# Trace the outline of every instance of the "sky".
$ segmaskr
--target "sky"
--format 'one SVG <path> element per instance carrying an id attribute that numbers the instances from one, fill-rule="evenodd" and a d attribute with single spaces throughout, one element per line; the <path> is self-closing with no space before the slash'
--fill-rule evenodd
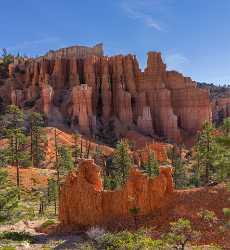
<path id="1" fill-rule="evenodd" d="M 6 48 L 8 52 L 31 56 L 41 55 L 51 50 L 74 45 L 84 45 L 91 46 L 100 42 L 104 43 L 105 55 L 126 54 L 131 53 L 137 55 L 141 68 L 145 69 L 148 51 L 160 51 L 168 69 L 179 71 L 185 75 L 191 77 L 196 81 L 220 84 L 230 84 L 230 0 L 2 0 L 0 16 L 0 48 Z"/>

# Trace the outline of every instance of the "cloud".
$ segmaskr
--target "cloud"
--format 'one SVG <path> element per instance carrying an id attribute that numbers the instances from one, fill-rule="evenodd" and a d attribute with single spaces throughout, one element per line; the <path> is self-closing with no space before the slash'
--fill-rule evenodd
<path id="1" fill-rule="evenodd" d="M 123 0 L 120 5 L 123 10 L 123 11 L 127 13 L 129 18 L 135 19 L 141 21 L 146 26 L 150 28 L 153 28 L 158 31 L 162 31 L 164 30 L 157 20 L 154 19 L 151 15 L 147 13 L 148 9 L 156 9 L 159 5 L 160 1 L 152 0 L 154 1 L 149 1 L 131 0 L 133 1 L 127 0 Z"/>
<path id="2" fill-rule="evenodd" d="M 182 69 L 190 63 L 190 60 L 186 57 L 183 55 L 179 53 L 172 53 L 174 54 L 170 54 L 166 55 L 165 59 L 166 65 L 167 63 L 167 68 L 170 70 L 184 70 Z"/>

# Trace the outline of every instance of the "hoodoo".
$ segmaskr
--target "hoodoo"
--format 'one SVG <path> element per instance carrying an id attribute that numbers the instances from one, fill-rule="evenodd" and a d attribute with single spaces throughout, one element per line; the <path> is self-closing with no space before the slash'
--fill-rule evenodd
<path id="1" fill-rule="evenodd" d="M 92 48 L 88 47 L 76 46 L 49 52 L 43 57 L 31 59 L 15 59 L 13 64 L 9 65 L 9 73 L 10 77 L 4 85 L 0 87 L 0 96 L 7 104 L 16 103 L 24 109 L 32 109 L 46 113 L 49 122 L 55 124 L 65 122 L 80 132 L 88 135 L 101 136 L 105 131 L 112 130 L 113 134 L 118 138 L 124 135 L 129 130 L 135 130 L 147 135 L 156 135 L 180 143 L 184 136 L 194 135 L 201 127 L 204 121 L 212 119 L 212 107 L 210 102 L 208 90 L 198 88 L 195 82 L 179 73 L 174 71 L 167 71 L 166 66 L 163 62 L 159 52 L 148 52 L 147 68 L 142 73 L 135 55 L 119 55 L 110 57 L 104 56 L 103 47 L 99 44 Z"/>

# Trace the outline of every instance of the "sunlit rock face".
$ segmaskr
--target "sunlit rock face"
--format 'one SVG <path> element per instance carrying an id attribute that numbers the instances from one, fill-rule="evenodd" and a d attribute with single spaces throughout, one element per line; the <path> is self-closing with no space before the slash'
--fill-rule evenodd
<path id="1" fill-rule="evenodd" d="M 104 190 L 102 185 L 101 168 L 96 165 L 92 160 L 84 160 L 79 164 L 79 169 L 71 172 L 67 177 L 61 188 L 59 207 L 59 218 L 62 227 L 66 229 L 77 228 L 77 227 L 82 228 L 100 225 L 107 225 L 111 223 L 117 223 L 130 218 L 130 209 L 135 208 L 133 207 L 139 208 L 139 215 L 148 215 L 165 206 L 165 201 L 168 196 L 173 193 L 174 189 L 171 167 L 160 167 L 160 175 L 154 178 L 150 178 L 142 173 L 138 168 L 134 167 L 131 170 L 127 182 L 120 190 L 112 191 Z"/>
<path id="2" fill-rule="evenodd" d="M 228 97 L 221 97 L 223 98 L 214 99 L 212 102 L 213 120 L 215 122 L 218 124 L 220 124 L 225 118 L 230 117 L 230 98 Z"/>
<path id="3" fill-rule="evenodd" d="M 212 108 L 210 103 L 208 91 L 198 88 L 195 82 L 179 73 L 174 71 L 167 71 L 166 66 L 163 62 L 159 52 L 148 52 L 147 68 L 142 72 L 134 55 L 121 55 L 109 57 L 103 55 L 102 45 L 97 45 L 92 48 L 77 46 L 50 52 L 42 58 L 16 60 L 9 68 L 10 76 L 8 81 L 10 93 L 8 102 L 19 104 L 26 108 L 32 108 L 45 113 L 52 121 L 52 116 L 58 115 L 58 122 L 63 121 L 71 126 L 88 135 L 100 134 L 101 130 L 108 129 L 113 130 L 119 135 L 123 135 L 131 129 L 147 135 L 156 135 L 180 143 L 184 134 L 193 135 L 201 128 L 203 121 L 212 119 Z M 109 125 L 112 120 L 113 126 Z"/>

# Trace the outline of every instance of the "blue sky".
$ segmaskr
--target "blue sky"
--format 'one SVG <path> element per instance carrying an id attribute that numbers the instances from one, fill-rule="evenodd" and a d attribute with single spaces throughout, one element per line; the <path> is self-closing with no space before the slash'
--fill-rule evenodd
<path id="1" fill-rule="evenodd" d="M 141 67 L 144 68 L 146 63 L 146 53 L 151 50 L 156 51 L 161 51 L 168 68 L 178 70 L 197 81 L 214 82 L 218 84 L 230 83 L 230 0 L 9 0 L 1 1 L 0 28 L 1 33 L 0 40 L 0 48 L 7 48 L 9 52 L 36 56 L 44 53 L 49 50 L 77 44 L 90 45 L 100 42 L 104 43 L 105 51 L 107 55 L 132 53 L 137 55 Z"/>

